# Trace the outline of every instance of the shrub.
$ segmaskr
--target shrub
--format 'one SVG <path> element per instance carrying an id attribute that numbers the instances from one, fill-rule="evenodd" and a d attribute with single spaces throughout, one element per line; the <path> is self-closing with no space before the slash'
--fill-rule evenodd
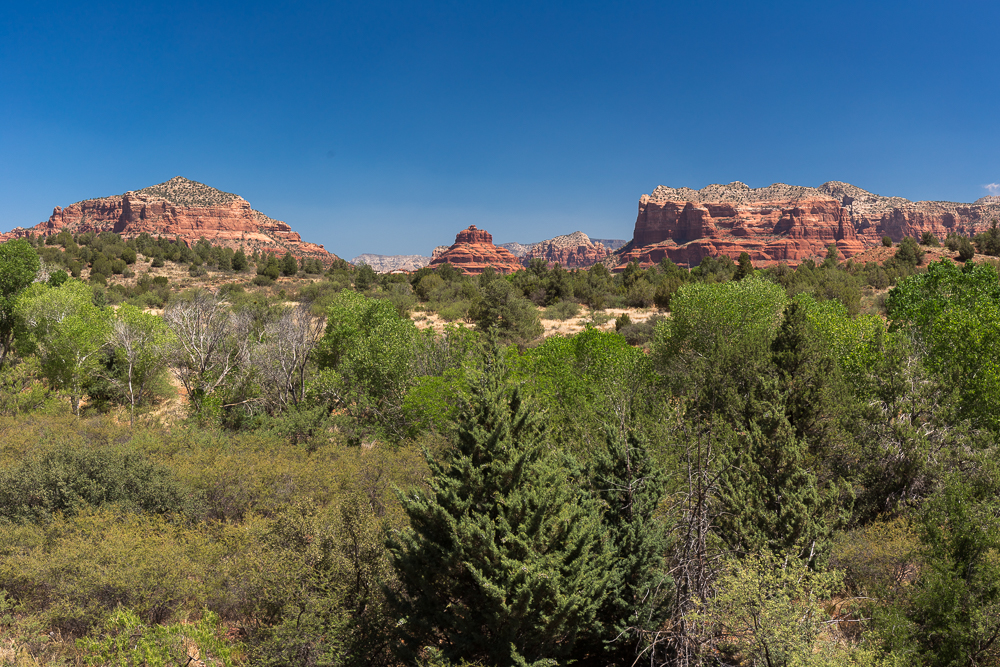
<path id="1" fill-rule="evenodd" d="M 883 236 L 882 239 L 882 245 L 887 248 L 892 247 L 893 243 L 891 237 L 887 236 Z"/>
<path id="2" fill-rule="evenodd" d="M 186 509 L 185 491 L 166 468 L 150 462 L 141 453 L 104 449 L 100 450 L 74 449 L 67 447 L 50 451 L 0 472 L 0 517 L 13 521 L 47 521 L 57 514 L 70 516 L 89 506 L 94 507 L 115 502 L 128 510 L 158 513 L 175 513 Z"/>
<path id="3" fill-rule="evenodd" d="M 253 284 L 259 286 L 264 287 L 268 286 L 273 285 L 275 281 L 270 276 L 262 274 L 257 274 L 253 279 Z"/>
<path id="4" fill-rule="evenodd" d="M 925 246 L 932 247 L 940 247 L 940 243 L 938 239 L 932 232 L 928 231 L 924 231 L 921 236 L 920 244 Z"/>
<path id="5" fill-rule="evenodd" d="M 970 239 L 962 237 L 958 243 L 958 252 L 959 256 L 962 261 L 969 261 L 975 256 L 975 248 L 970 240 Z"/>
<path id="6" fill-rule="evenodd" d="M 111 261 L 110 265 L 112 273 L 117 275 L 121 275 L 126 269 L 127 265 L 125 261 L 119 258 L 118 258 Z"/>
<path id="7" fill-rule="evenodd" d="M 95 285 L 99 285 L 103 286 L 107 284 L 107 279 L 105 275 L 99 272 L 92 271 L 90 275 L 90 283 Z"/>
<path id="8" fill-rule="evenodd" d="M 544 314 L 545 319 L 558 320 L 566 320 L 577 316 L 580 312 L 580 308 L 579 304 L 569 301 L 561 301 L 552 305 L 545 309 Z"/>
<path id="9" fill-rule="evenodd" d="M 645 308 L 653 305 L 654 301 L 655 291 L 652 285 L 644 278 L 640 278 L 626 291 L 626 304 L 631 307 L 640 308 Z"/>
<path id="10" fill-rule="evenodd" d="M 617 317 L 615 321 L 615 330 L 620 332 L 623 328 L 632 325 L 632 319 L 628 313 L 623 313 Z"/>
<path id="11" fill-rule="evenodd" d="M 906 237 L 900 243 L 894 258 L 898 263 L 913 267 L 921 264 L 926 251 L 920 247 L 919 243 L 914 238 Z"/>

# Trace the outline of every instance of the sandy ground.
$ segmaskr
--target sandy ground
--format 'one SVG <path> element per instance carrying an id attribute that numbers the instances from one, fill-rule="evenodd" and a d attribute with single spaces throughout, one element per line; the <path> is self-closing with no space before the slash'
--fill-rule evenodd
<path id="1" fill-rule="evenodd" d="M 544 337 L 556 335 L 573 335 L 584 330 L 588 323 L 593 323 L 596 328 L 606 331 L 613 331 L 615 326 L 615 319 L 623 313 L 628 313 L 633 323 L 643 322 L 661 312 L 654 308 L 645 309 L 629 308 L 609 308 L 603 311 L 598 311 L 598 315 L 602 312 L 608 318 L 606 322 L 598 324 L 593 321 L 592 311 L 582 306 L 581 314 L 576 317 L 565 320 L 557 320 L 541 319 Z M 437 313 L 421 311 L 412 313 L 411 317 L 419 328 L 424 329 L 431 328 L 440 333 L 448 323 L 439 317 Z M 462 326 L 472 326 L 467 323 L 459 321 L 451 324 Z"/>

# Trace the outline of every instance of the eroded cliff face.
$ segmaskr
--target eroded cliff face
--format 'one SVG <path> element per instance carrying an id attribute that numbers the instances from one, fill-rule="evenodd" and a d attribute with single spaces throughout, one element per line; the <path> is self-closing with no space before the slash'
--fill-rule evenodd
<path id="1" fill-rule="evenodd" d="M 739 181 L 725 185 L 712 185 L 697 191 L 686 188 L 675 189 L 659 186 L 650 194 L 641 197 L 632 241 L 616 254 L 618 270 L 634 260 L 646 267 L 667 257 L 678 264 L 694 267 L 706 256 L 727 255 L 735 259 L 745 250 L 758 267 L 785 261 L 793 266 L 808 258 L 823 258 L 830 244 L 836 245 L 843 258 L 848 258 L 880 243 L 883 236 L 890 236 L 895 243 L 908 236 L 918 237 L 926 230 L 943 239 L 950 231 L 970 235 L 983 231 L 991 219 L 1000 215 L 1000 203 L 981 200 L 975 204 L 958 204 L 946 202 L 913 202 L 900 198 L 881 197 L 846 183 L 830 182 L 816 188 L 779 184 L 753 189 Z"/>
<path id="2" fill-rule="evenodd" d="M 503 274 L 512 273 L 523 268 L 517 258 L 509 251 L 493 244 L 492 235 L 485 230 L 479 230 L 474 224 L 460 232 L 456 237 L 455 243 L 442 252 L 436 247 L 433 258 L 428 266 L 435 267 L 448 262 L 468 275 L 480 275 L 488 266 Z"/>
<path id="3" fill-rule="evenodd" d="M 243 198 L 181 177 L 176 177 L 164 183 L 118 196 L 85 200 L 63 208 L 57 206 L 48 220 L 28 229 L 18 228 L 0 237 L 2 239 L 23 237 L 29 234 L 50 235 L 65 229 L 75 233 L 112 231 L 127 239 L 136 237 L 145 232 L 153 236 L 179 237 L 191 245 L 203 237 L 214 244 L 236 249 L 242 246 L 248 254 L 255 250 L 280 254 L 289 251 L 297 257 L 319 258 L 329 264 L 335 257 L 320 245 L 306 242 L 284 222 L 272 219 L 256 210 Z"/>

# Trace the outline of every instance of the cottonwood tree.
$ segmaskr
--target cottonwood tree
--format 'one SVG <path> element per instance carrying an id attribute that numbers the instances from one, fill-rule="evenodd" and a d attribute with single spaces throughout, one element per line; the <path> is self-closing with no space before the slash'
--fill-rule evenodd
<path id="1" fill-rule="evenodd" d="M 299 407 L 304 398 L 307 385 L 309 362 L 324 332 L 324 319 L 310 315 L 308 306 L 298 305 L 284 310 L 278 319 L 266 325 L 262 343 L 254 353 L 255 366 L 258 370 L 264 391 L 272 411 L 279 411 Z"/>
<path id="2" fill-rule="evenodd" d="M 13 346 L 14 336 L 19 320 L 16 306 L 18 297 L 33 281 L 40 267 L 40 260 L 34 248 L 25 239 L 17 239 L 0 244 L 0 370 L 6 365 L 7 358 Z"/>
<path id="3" fill-rule="evenodd" d="M 116 356 L 121 359 L 125 377 L 109 377 L 110 381 L 122 389 L 129 400 L 130 412 L 130 423 L 134 424 L 135 410 L 148 396 L 152 383 L 166 367 L 171 340 L 170 332 L 162 318 L 141 311 L 134 306 L 125 304 L 118 309 L 111 322 L 109 340 Z"/>
<path id="4" fill-rule="evenodd" d="M 201 414 L 208 398 L 222 389 L 233 384 L 251 370 L 251 350 L 256 340 L 251 334 L 249 314 L 233 312 L 225 301 L 208 292 L 199 292 L 191 298 L 172 303 L 164 312 L 164 321 L 173 334 L 174 343 L 170 358 L 173 371 L 187 392 L 195 412 Z"/>
<path id="5" fill-rule="evenodd" d="M 43 375 L 55 389 L 66 392 L 69 396 L 74 414 L 78 415 L 86 381 L 95 372 L 98 362 L 98 354 L 107 344 L 110 321 L 108 310 L 93 305 L 91 289 L 79 281 L 71 280 L 55 289 L 45 284 L 35 284 L 25 293 L 19 308 L 31 333 L 29 345 L 38 351 Z"/>

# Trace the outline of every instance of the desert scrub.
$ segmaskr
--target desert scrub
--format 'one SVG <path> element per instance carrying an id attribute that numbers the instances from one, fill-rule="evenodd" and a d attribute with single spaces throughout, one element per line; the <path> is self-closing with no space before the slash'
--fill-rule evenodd
<path id="1" fill-rule="evenodd" d="M 25 612 L 37 615 L 43 625 L 59 632 L 81 636 L 99 624 L 119 606 L 131 607 L 145 623 L 161 623 L 180 611 L 196 611 L 225 553 L 220 543 L 210 538 L 207 532 L 184 527 L 159 516 L 122 513 L 117 507 L 84 511 L 72 518 L 59 517 L 43 525 L 3 524 L 0 528 L 0 587 L 21 603 Z"/>
<path id="2" fill-rule="evenodd" d="M 86 637 L 77 640 L 77 645 L 82 652 L 84 665 L 144 665 L 148 667 L 165 667 L 169 665 L 184 665 L 196 660 L 198 665 L 230 667 L 241 663 L 239 646 L 228 643 L 220 638 L 223 631 L 218 615 L 206 610 L 198 622 L 191 624 L 176 623 L 171 625 L 145 624 L 134 610 L 121 608 L 111 614 L 103 625 L 100 638 Z"/>
<path id="3" fill-rule="evenodd" d="M 560 301 L 545 309 L 543 313 L 544 319 L 557 320 L 566 320 L 577 316 L 580 312 L 580 308 L 579 304 L 569 301 Z"/>

